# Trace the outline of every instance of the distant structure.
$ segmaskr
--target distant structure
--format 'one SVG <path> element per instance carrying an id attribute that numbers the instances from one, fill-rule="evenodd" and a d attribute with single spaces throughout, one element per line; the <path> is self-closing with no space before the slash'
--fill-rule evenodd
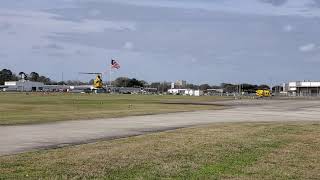
<path id="1" fill-rule="evenodd" d="M 171 83 L 171 89 L 174 89 L 175 87 L 175 83 Z"/>
<path id="2" fill-rule="evenodd" d="M 293 81 L 295 82 L 284 83 L 283 86 L 283 92 L 281 93 L 291 96 L 320 96 L 320 81 Z"/>
<path id="3" fill-rule="evenodd" d="M 3 90 L 6 91 L 27 91 L 25 92 L 32 91 L 43 91 L 45 86 L 44 83 L 39 82 L 27 81 L 23 79 L 19 81 L 13 81 L 5 82 L 5 84 Z"/>
<path id="4" fill-rule="evenodd" d="M 11 81 L 5 82 L 5 84 L 4 86 L 0 86 L 0 91 L 11 92 L 53 92 L 64 91 L 66 92 L 71 89 L 70 88 L 69 86 L 57 85 L 45 85 L 44 83 L 40 82 L 29 81 L 24 79 L 22 79 L 18 81 Z"/>
<path id="5" fill-rule="evenodd" d="M 178 95 L 195 96 L 200 96 L 204 95 L 204 92 L 200 90 L 196 90 L 188 88 L 187 87 L 187 81 L 183 80 L 179 80 L 174 83 L 171 83 L 171 89 L 168 89 L 167 93 L 170 94 L 174 95 Z"/>
<path id="6" fill-rule="evenodd" d="M 40 82 L 35 82 L 22 79 L 19 81 L 13 81 L 5 82 L 5 86 L 0 86 L 0 91 L 9 92 L 59 92 L 80 93 L 92 93 L 95 88 L 93 85 L 81 85 L 77 86 L 59 85 L 45 85 L 44 83 Z M 107 89 L 109 93 L 131 94 L 157 94 L 159 89 L 155 88 L 144 88 L 122 87 L 110 87 L 106 86 Z"/>
<path id="7" fill-rule="evenodd" d="M 222 96 L 224 92 L 224 89 L 220 88 L 221 89 L 208 89 L 206 90 L 208 95 L 211 95 Z"/>
<path id="8" fill-rule="evenodd" d="M 177 95 L 195 96 L 200 96 L 204 95 L 204 92 L 200 90 L 186 89 L 169 89 L 168 92 L 168 94 Z"/>
<path id="9" fill-rule="evenodd" d="M 177 82 L 176 80 L 175 87 L 180 88 L 186 88 L 187 84 L 187 81 L 183 80 L 178 80 Z"/>

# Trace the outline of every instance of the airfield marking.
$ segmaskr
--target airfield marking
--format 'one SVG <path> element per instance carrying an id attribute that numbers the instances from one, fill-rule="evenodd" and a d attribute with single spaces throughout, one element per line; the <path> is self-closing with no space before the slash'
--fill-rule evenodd
<path id="1" fill-rule="evenodd" d="M 268 101 L 260 100 L 242 100 L 236 101 L 220 102 L 232 106 L 232 108 L 223 110 L 209 111 L 203 111 L 180 113 L 176 113 L 157 115 L 140 116 L 119 118 L 102 119 L 83 121 L 71 121 L 34 125 L 4 126 L 0 126 L 0 156 L 19 153 L 39 149 L 60 147 L 62 146 L 92 142 L 102 139 L 111 139 L 143 134 L 150 132 L 161 131 L 179 128 L 219 122 L 260 122 L 277 121 L 281 122 L 292 121 L 320 121 L 320 101 L 292 100 L 285 101 L 283 100 L 272 100 Z"/>

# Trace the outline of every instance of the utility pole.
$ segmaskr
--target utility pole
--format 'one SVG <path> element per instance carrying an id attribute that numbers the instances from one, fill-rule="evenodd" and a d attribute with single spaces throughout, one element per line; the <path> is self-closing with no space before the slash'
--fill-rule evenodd
<path id="1" fill-rule="evenodd" d="M 64 72 L 62 72 L 62 77 L 61 75 L 62 81 L 62 85 L 64 86 L 65 85 L 64 80 Z"/>
<path id="2" fill-rule="evenodd" d="M 164 92 L 164 81 L 162 84 L 162 95 Z"/>

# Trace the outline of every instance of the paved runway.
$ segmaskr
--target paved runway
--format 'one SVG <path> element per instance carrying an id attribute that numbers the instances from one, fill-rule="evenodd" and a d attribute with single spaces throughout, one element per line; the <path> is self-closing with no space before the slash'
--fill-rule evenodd
<path id="1" fill-rule="evenodd" d="M 74 144 L 93 142 L 100 139 L 110 139 L 143 134 L 148 132 L 161 131 L 165 130 L 219 122 L 253 122 L 276 121 L 286 122 L 289 121 L 320 121 L 320 100 L 237 100 L 235 101 L 218 102 L 229 106 L 226 110 L 210 111 L 202 111 L 183 113 L 176 113 L 157 115 L 139 116 L 120 118 L 74 121 L 68 121 L 55 123 L 34 125 L 8 126 L 0 126 L 0 156 L 30 151 L 38 149 L 59 147 Z"/>

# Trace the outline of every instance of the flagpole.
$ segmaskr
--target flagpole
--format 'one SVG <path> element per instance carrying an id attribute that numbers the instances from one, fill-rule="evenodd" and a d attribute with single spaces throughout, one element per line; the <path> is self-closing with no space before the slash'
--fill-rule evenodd
<path id="1" fill-rule="evenodd" d="M 109 65 L 110 69 L 109 73 L 111 73 L 109 75 L 110 79 L 109 77 L 110 83 L 110 89 L 112 85 L 112 76 L 111 78 L 112 72 L 112 67 L 110 63 Z M 112 60 L 111 59 L 111 61 L 112 61 Z"/>

